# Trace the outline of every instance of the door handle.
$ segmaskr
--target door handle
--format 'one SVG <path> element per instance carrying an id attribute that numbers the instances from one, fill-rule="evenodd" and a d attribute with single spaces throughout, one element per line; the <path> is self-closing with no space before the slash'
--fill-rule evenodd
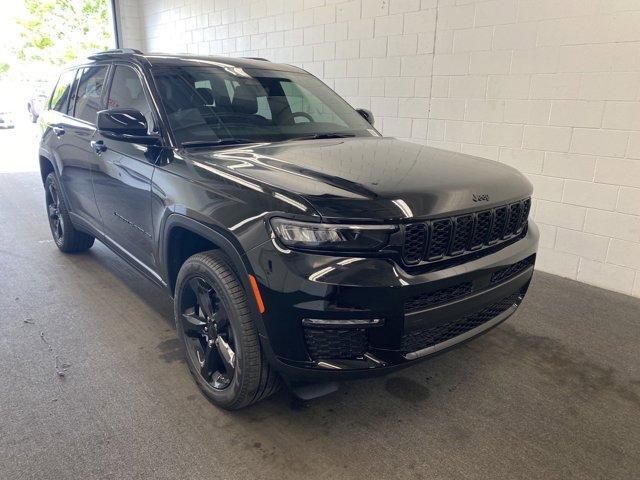
<path id="1" fill-rule="evenodd" d="M 101 154 L 103 152 L 107 150 L 107 148 L 102 140 L 97 140 L 99 141 L 91 141 L 90 143 L 91 147 L 97 154 Z"/>
<path id="2" fill-rule="evenodd" d="M 55 135 L 59 137 L 65 134 L 65 129 L 61 127 L 55 126 L 53 126 L 52 129 Z"/>

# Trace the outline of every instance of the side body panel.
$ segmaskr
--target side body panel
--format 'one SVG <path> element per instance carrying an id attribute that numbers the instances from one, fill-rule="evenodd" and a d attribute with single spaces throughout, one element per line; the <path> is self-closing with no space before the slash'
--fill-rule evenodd
<path id="1" fill-rule="evenodd" d="M 104 233 L 123 249 L 153 270 L 157 270 L 157 264 L 154 255 L 154 239 L 151 218 L 151 184 L 154 168 L 154 160 L 158 149 L 109 139 L 97 133 L 95 139 L 103 142 L 106 150 L 100 153 L 92 152 L 98 161 L 93 174 L 93 184 L 96 200 L 103 224 Z"/>
<path id="2" fill-rule="evenodd" d="M 94 139 L 96 131 L 95 127 L 87 123 L 67 116 L 64 123 L 65 134 L 60 139 L 60 146 L 57 151 L 58 163 L 60 167 L 60 179 L 68 199 L 70 210 L 74 213 L 83 217 L 93 224 L 100 225 L 101 221 L 96 204 L 92 180 L 92 172 L 98 168 L 98 160 L 90 144 Z"/>

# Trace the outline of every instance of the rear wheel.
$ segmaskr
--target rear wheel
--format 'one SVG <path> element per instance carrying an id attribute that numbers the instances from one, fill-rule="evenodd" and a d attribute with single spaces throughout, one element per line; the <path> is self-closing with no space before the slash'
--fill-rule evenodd
<path id="1" fill-rule="evenodd" d="M 48 218 L 50 227 L 54 241 L 60 250 L 66 253 L 75 253 L 88 250 L 93 245 L 95 238 L 83 232 L 76 230 L 71 222 L 66 205 L 60 191 L 58 180 L 52 171 L 46 178 L 45 183 L 45 194 Z"/>
<path id="2" fill-rule="evenodd" d="M 191 374 L 202 391 L 214 404 L 226 409 L 238 409 L 256 402 L 274 393 L 279 385 L 279 379 L 268 363 L 262 351 L 257 330 L 249 309 L 245 292 L 227 258 L 216 250 L 196 254 L 185 261 L 178 274 L 174 304 L 176 327 Z"/>

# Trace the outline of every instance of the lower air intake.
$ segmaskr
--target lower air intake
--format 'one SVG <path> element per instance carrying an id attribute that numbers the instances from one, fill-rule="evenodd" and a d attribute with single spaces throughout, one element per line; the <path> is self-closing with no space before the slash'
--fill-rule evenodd
<path id="1" fill-rule="evenodd" d="M 354 359 L 360 357 L 366 352 L 367 344 L 366 330 L 357 328 L 343 329 L 317 328 L 304 327 L 304 334 L 308 352 L 310 356 L 313 360 L 348 359 Z"/>
<path id="2" fill-rule="evenodd" d="M 499 283 L 521 272 L 534 265 L 535 261 L 535 254 L 530 256 L 516 263 L 503 268 L 496 271 L 492 274 L 491 279 L 491 283 Z"/>
<path id="3" fill-rule="evenodd" d="M 489 321 L 507 310 L 519 301 L 520 297 L 520 293 L 515 293 L 475 313 L 470 314 L 463 317 L 458 320 L 444 324 L 412 331 L 406 333 L 402 338 L 401 349 L 406 353 L 417 351 L 449 340 L 465 333 Z"/>

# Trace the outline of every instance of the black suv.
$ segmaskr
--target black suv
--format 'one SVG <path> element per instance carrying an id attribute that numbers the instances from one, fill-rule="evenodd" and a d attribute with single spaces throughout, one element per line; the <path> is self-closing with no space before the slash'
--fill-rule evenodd
<path id="1" fill-rule="evenodd" d="M 521 302 L 531 280 L 538 240 L 537 227 L 528 219 L 532 184 L 513 168 L 484 159 L 383 137 L 374 129 L 371 111 L 355 110 L 317 78 L 298 68 L 258 59 L 145 54 L 130 49 L 100 53 L 62 73 L 41 119 L 40 164 L 51 231 L 59 250 L 70 253 L 90 249 L 96 237 L 151 280 L 165 287 L 174 299 L 176 325 L 187 363 L 198 385 L 216 405 L 234 410 L 269 396 L 283 381 L 302 397 L 311 397 L 334 389 L 337 380 L 388 373 L 477 336 L 511 316 Z"/>

